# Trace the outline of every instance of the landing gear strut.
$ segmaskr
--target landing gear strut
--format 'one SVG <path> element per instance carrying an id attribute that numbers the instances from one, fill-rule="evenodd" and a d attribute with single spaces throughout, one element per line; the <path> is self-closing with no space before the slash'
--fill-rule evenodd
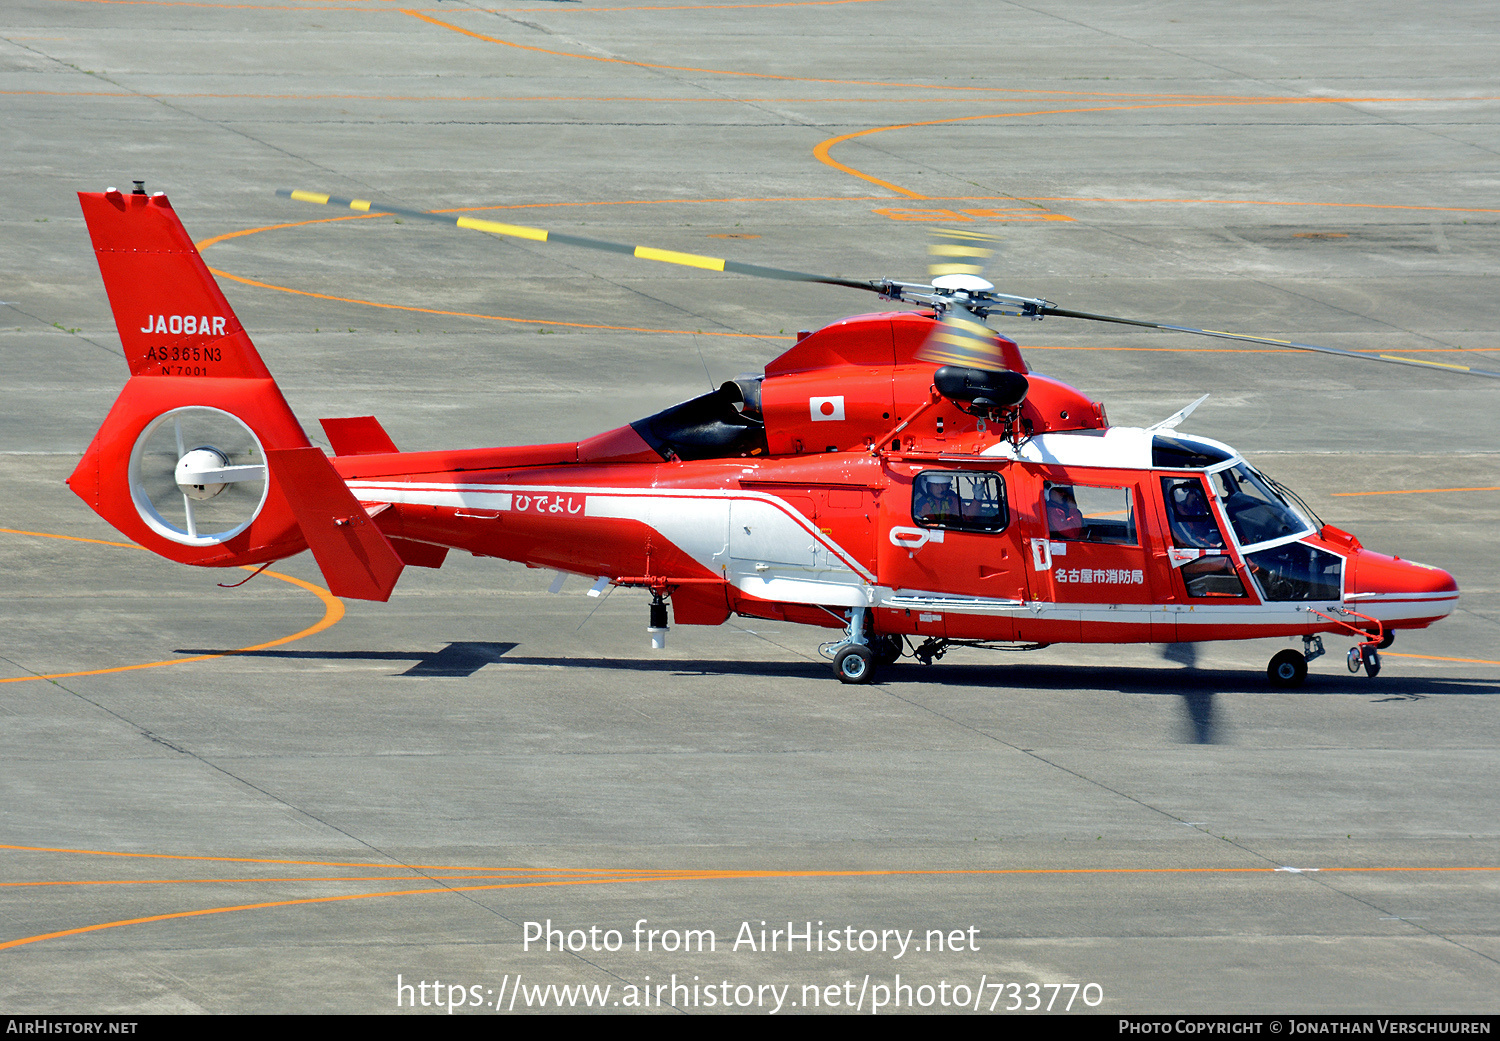
<path id="1" fill-rule="evenodd" d="M 1394 641 L 1394 633 L 1377 619 L 1343 607 L 1334 606 L 1329 609 L 1336 615 L 1358 618 L 1369 624 L 1364 628 L 1313 608 L 1306 609 L 1312 613 L 1347 630 L 1361 641 L 1348 651 L 1346 662 L 1350 673 L 1358 673 L 1362 667 L 1370 679 L 1376 677 L 1382 668 L 1378 650 L 1390 646 Z"/>
<path id="2" fill-rule="evenodd" d="M 825 646 L 824 653 L 832 655 L 835 672 L 841 682 L 849 684 L 863 684 L 871 682 L 884 647 L 882 642 L 873 648 L 865 631 L 868 608 L 854 607 L 849 610 L 849 620 L 843 641 L 830 647 Z M 877 641 L 884 641 L 888 637 L 878 637 Z"/>

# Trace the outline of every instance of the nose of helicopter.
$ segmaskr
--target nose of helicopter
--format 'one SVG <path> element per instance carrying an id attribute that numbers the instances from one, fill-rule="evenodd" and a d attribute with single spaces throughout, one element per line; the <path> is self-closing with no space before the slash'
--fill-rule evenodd
<path id="1" fill-rule="evenodd" d="M 1395 628 L 1421 628 L 1447 616 L 1457 603 L 1459 592 L 1454 577 L 1445 570 L 1428 565 L 1361 549 L 1355 554 L 1347 598 L 1354 609 L 1377 618 Z"/>

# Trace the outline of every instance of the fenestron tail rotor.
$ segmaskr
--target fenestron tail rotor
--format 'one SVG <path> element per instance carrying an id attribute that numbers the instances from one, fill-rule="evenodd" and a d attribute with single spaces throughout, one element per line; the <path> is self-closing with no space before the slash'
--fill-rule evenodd
<path id="1" fill-rule="evenodd" d="M 568 245 L 694 268 L 786 281 L 826 284 L 877 293 L 884 299 L 930 306 L 942 320 L 942 327 L 921 350 L 924 360 L 979 369 L 1004 369 L 995 338 L 983 322 L 993 315 L 1034 318 L 1061 317 L 1240 341 L 1358 360 L 1395 364 L 1487 378 L 1500 378 L 1500 372 L 1385 353 L 1371 354 L 1280 339 L 1063 309 L 1048 300 L 1000 293 L 982 275 L 993 237 L 978 232 L 941 231 L 932 247 L 931 283 L 925 284 L 882 279 L 861 280 L 769 267 L 702 255 L 600 240 L 535 228 L 306 191 L 281 189 L 276 194 L 298 201 L 337 206 L 372 215 L 391 214 L 537 242 Z"/>
<path id="2" fill-rule="evenodd" d="M 157 533 L 181 545 L 204 546 L 226 542 L 249 526 L 264 505 L 268 485 L 264 451 L 257 436 L 237 417 L 213 407 L 187 406 L 163 413 L 143 429 L 132 452 L 128 476 L 130 492 L 141 518 Z"/>

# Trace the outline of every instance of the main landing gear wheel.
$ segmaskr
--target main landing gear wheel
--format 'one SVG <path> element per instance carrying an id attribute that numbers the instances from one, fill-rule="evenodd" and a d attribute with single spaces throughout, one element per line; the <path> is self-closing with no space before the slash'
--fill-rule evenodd
<path id="1" fill-rule="evenodd" d="M 874 653 L 868 646 L 853 644 L 841 649 L 834 661 L 834 668 L 841 682 L 848 684 L 863 684 L 871 682 L 875 669 Z"/>
<path id="2" fill-rule="evenodd" d="M 876 637 L 873 642 L 874 658 L 876 664 L 883 667 L 893 665 L 900 659 L 904 646 L 904 639 L 900 636 L 889 634 L 883 634 Z"/>
<path id="3" fill-rule="evenodd" d="M 1383 650 L 1389 647 L 1394 643 L 1395 637 L 1395 630 L 1387 629 L 1382 638 L 1376 646 L 1378 649 Z"/>
<path id="4" fill-rule="evenodd" d="M 1306 658 L 1299 651 L 1288 649 L 1277 653 L 1270 662 L 1266 671 L 1271 685 L 1280 688 L 1295 688 L 1303 685 L 1308 671 Z"/>

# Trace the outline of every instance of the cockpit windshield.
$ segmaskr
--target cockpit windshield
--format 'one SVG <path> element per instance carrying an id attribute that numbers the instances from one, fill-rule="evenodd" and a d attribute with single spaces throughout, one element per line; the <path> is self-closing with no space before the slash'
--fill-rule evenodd
<path id="1" fill-rule="evenodd" d="M 1269 482 L 1244 462 L 1209 474 L 1210 481 L 1241 546 L 1246 547 L 1288 537 L 1311 533 L 1313 527 L 1274 490 Z"/>

